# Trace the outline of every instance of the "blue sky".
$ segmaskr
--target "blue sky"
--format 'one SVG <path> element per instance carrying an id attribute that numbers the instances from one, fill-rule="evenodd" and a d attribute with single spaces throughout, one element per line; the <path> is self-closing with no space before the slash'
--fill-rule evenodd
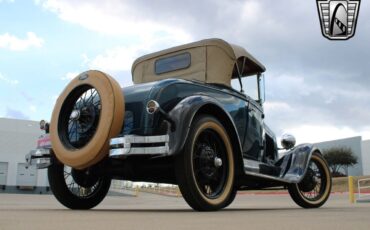
<path id="1" fill-rule="evenodd" d="M 82 0 L 78 1 L 68 0 L 0 0 L 0 117 L 37 120 L 50 118 L 55 100 L 71 78 L 88 69 L 98 69 L 106 72 L 116 78 L 123 86 L 131 84 L 130 68 L 134 59 L 144 54 L 173 46 L 206 38 L 217 37 L 243 46 L 267 67 L 266 78 L 266 92 L 267 100 L 265 104 L 266 121 L 278 135 L 287 132 L 295 134 L 299 142 L 322 141 L 358 135 L 362 135 L 364 139 L 370 139 L 370 42 L 370 9 L 368 1 L 362 1 L 359 19 L 355 37 L 347 41 L 329 41 L 322 36 L 315 1 L 284 0 L 280 1 L 268 0 L 186 0 L 182 1 L 160 0 L 154 2 L 142 0 Z"/>
<path id="2" fill-rule="evenodd" d="M 122 42 L 122 40 L 116 38 L 94 33 L 75 24 L 67 23 L 60 19 L 53 13 L 43 8 L 31 1 L 2 1 L 0 7 L 0 35 L 8 34 L 17 38 L 26 43 L 28 39 L 27 33 L 32 33 L 40 40 L 38 45 L 31 43 L 25 47 L 19 50 L 15 50 L 8 48 L 0 48 L 0 71 L 2 82 L 0 79 L 0 95 L 1 101 L 0 116 L 38 120 L 44 117 L 48 120 L 56 97 L 68 81 L 63 79 L 70 73 L 78 73 L 89 68 L 85 62 L 84 57 L 94 57 L 103 52 L 107 44 L 114 45 Z"/>

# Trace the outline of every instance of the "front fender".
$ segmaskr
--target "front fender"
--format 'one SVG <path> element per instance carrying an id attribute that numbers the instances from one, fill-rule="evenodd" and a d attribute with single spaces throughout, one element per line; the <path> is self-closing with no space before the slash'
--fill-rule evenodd
<path id="1" fill-rule="evenodd" d="M 313 153 L 317 152 L 321 154 L 320 150 L 312 144 L 302 144 L 295 147 L 289 151 L 284 154 L 284 157 L 279 160 L 280 166 L 282 168 L 280 177 L 285 181 L 292 183 L 299 183 L 303 179 L 309 165 L 310 160 Z"/>

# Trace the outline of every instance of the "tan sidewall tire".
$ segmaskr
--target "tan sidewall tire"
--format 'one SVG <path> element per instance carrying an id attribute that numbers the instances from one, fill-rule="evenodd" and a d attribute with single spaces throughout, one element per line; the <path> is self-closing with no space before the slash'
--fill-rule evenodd
<path id="1" fill-rule="evenodd" d="M 227 199 L 231 192 L 233 184 L 234 174 L 234 163 L 232 151 L 231 143 L 227 134 L 223 127 L 222 128 L 219 124 L 212 121 L 210 121 L 201 125 L 194 136 L 192 143 L 193 143 L 191 149 L 194 149 L 194 144 L 198 137 L 203 131 L 207 129 L 211 129 L 217 133 L 221 138 L 222 139 L 226 149 L 227 153 L 226 152 L 228 159 L 228 166 L 229 170 L 227 179 L 226 184 L 222 193 L 219 197 L 215 199 L 211 199 L 205 196 L 202 191 L 199 187 L 197 183 L 195 183 L 196 186 L 199 194 L 200 194 L 205 201 L 211 205 L 217 206 L 222 204 Z M 194 167 L 192 163 L 191 161 L 191 163 L 193 180 L 196 182 L 196 179 L 194 173 Z M 191 154 L 195 154 L 192 151 Z"/>
<path id="2" fill-rule="evenodd" d="M 125 104 L 122 90 L 117 81 L 108 75 L 96 70 L 91 70 L 81 74 L 71 81 L 64 90 L 59 97 L 54 108 L 50 125 L 51 143 L 56 156 L 62 163 L 77 169 L 83 169 L 92 166 L 104 158 L 109 152 L 109 139 L 116 136 L 120 133 L 123 124 L 125 109 Z M 68 148 L 62 143 L 58 134 L 58 125 L 60 113 L 64 102 L 73 90 L 82 85 L 88 85 L 96 89 L 100 97 L 102 106 L 98 126 L 95 134 L 91 140 L 83 147 L 79 149 L 72 149 Z M 69 116 L 66 114 L 62 114 L 62 116 Z"/>
<path id="3" fill-rule="evenodd" d="M 325 177 L 326 181 L 324 190 L 321 197 L 317 200 L 310 200 L 305 197 L 300 190 L 299 185 L 300 184 L 292 184 L 288 185 L 288 190 L 291 197 L 295 202 L 295 203 L 304 208 L 316 208 L 320 207 L 326 202 L 330 195 L 332 184 L 331 174 L 330 173 L 329 168 L 326 162 L 320 153 L 316 152 L 315 151 L 312 155 L 311 159 L 315 161 L 316 161 L 317 166 L 322 167 Z"/>
<path id="4" fill-rule="evenodd" d="M 313 154 L 311 159 L 314 160 L 323 167 L 325 175 L 327 179 L 325 186 L 325 190 L 322 196 L 319 200 L 313 201 L 309 200 L 304 196 L 303 195 L 298 186 L 298 184 L 295 185 L 298 192 L 300 196 L 304 201 L 313 205 L 319 205 L 327 200 L 327 199 L 330 194 L 332 184 L 330 172 L 328 167 L 323 158 L 322 158 L 315 154 Z"/>
<path id="5" fill-rule="evenodd" d="M 201 211 L 214 211 L 225 207 L 230 204 L 233 198 L 234 185 L 235 167 L 231 142 L 223 125 L 214 117 L 210 115 L 200 115 L 195 117 L 193 121 L 182 153 L 177 155 L 175 159 L 175 172 L 178 185 L 183 196 L 186 201 L 194 210 Z M 220 139 L 219 141 L 223 143 L 225 152 L 222 153 L 222 158 L 227 158 L 227 163 L 223 160 L 223 164 L 228 166 L 225 180 L 218 178 L 221 180 L 218 186 L 222 186 L 222 190 L 218 190 L 214 198 L 206 195 L 198 183 L 195 175 L 194 158 L 194 146 L 199 136 L 205 129 L 210 129 L 217 134 Z"/>

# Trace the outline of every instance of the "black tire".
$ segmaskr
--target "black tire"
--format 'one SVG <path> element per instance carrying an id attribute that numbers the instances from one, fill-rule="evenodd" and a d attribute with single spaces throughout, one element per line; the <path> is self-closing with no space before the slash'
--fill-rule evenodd
<path id="1" fill-rule="evenodd" d="M 106 177 L 99 178 L 92 176 L 82 178 L 80 184 L 77 183 L 74 178 L 77 175 L 81 175 L 85 172 L 73 169 L 60 163 L 55 163 L 48 168 L 48 176 L 50 187 L 54 195 L 58 201 L 66 207 L 72 209 L 78 209 L 83 210 L 90 209 L 98 205 L 105 197 L 108 192 L 111 183 L 111 179 Z M 65 173 L 67 169 L 71 169 L 71 173 L 69 175 Z"/>
<path id="2" fill-rule="evenodd" d="M 178 155 L 175 160 L 176 170 L 176 176 L 179 187 L 182 194 L 187 203 L 195 210 L 200 211 L 213 211 L 218 210 L 227 206 L 232 202 L 236 194 L 234 187 L 234 179 L 235 171 L 233 153 L 230 139 L 223 125 L 215 118 L 209 116 L 204 115 L 196 117 L 192 124 L 190 131 L 185 144 L 183 153 Z"/>
<path id="3" fill-rule="evenodd" d="M 304 208 L 318 208 L 322 206 L 326 202 L 330 195 L 332 184 L 331 174 L 327 163 L 320 153 L 314 152 L 309 163 L 309 167 L 304 178 L 300 183 L 288 185 L 288 190 L 290 195 L 295 202 L 295 203 Z"/>

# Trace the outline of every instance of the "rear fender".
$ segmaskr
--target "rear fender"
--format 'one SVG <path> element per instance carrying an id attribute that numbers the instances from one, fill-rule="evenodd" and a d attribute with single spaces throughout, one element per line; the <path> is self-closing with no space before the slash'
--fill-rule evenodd
<path id="1" fill-rule="evenodd" d="M 237 135 L 236 127 L 232 119 L 227 111 L 225 111 L 218 101 L 211 97 L 204 95 L 194 95 L 186 98 L 179 102 L 169 113 L 169 115 L 176 125 L 176 130 L 170 133 L 170 138 L 169 145 L 170 155 L 175 155 L 181 153 L 184 146 L 187 138 L 189 134 L 190 128 L 195 116 L 200 113 L 204 113 L 212 115 L 219 119 L 223 124 L 228 133 L 233 146 L 233 153 L 235 158 L 236 164 L 240 163 L 241 168 L 237 168 L 237 172 L 242 172 L 238 170 L 243 170 L 242 164 L 239 162 L 242 162 L 242 157 L 241 146 L 238 134 Z"/>

